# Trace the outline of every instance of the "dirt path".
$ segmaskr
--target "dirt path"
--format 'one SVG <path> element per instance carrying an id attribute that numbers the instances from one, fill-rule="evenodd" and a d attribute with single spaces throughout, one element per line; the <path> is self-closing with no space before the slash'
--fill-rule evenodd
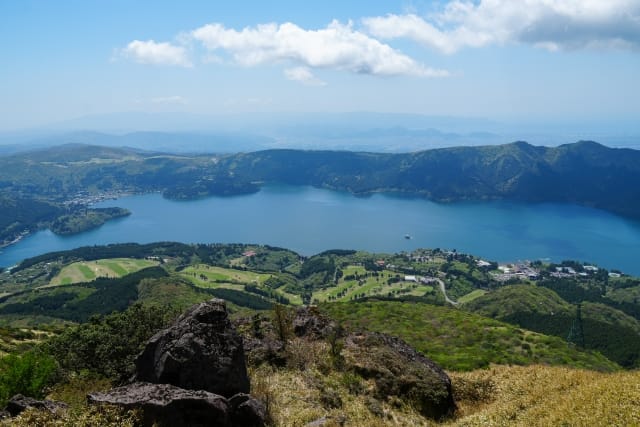
<path id="1" fill-rule="evenodd" d="M 445 298 L 446 302 L 447 302 L 455 306 L 459 304 L 459 303 L 449 298 L 446 292 L 445 283 L 440 279 L 436 279 Z"/>

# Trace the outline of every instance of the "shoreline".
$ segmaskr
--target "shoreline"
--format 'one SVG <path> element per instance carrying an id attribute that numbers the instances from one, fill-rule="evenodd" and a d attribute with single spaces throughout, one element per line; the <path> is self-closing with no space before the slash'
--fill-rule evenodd
<path id="1" fill-rule="evenodd" d="M 85 192 L 78 193 L 67 200 L 60 203 L 63 206 L 69 208 L 76 207 L 74 208 L 83 207 L 90 208 L 99 203 L 109 200 L 116 200 L 120 198 L 140 194 L 146 194 L 146 192 L 125 191 L 121 191 L 116 191 L 94 194 L 84 193 Z M 3 248 L 4 249 L 18 243 L 24 239 L 40 231 L 50 229 L 47 225 L 46 227 L 38 227 L 34 230 L 25 229 L 10 241 L 5 240 L 0 243 L 0 254 Z"/>

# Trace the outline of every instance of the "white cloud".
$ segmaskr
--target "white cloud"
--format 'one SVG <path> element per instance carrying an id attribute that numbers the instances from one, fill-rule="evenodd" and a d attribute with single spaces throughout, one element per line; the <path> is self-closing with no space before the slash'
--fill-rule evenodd
<path id="1" fill-rule="evenodd" d="M 383 17 L 372 17 L 363 19 L 363 24 L 371 35 L 384 39 L 408 38 L 445 53 L 453 53 L 465 47 L 479 47 L 493 44 L 522 43 L 544 48 L 554 51 L 589 48 L 615 48 L 640 49 L 640 1 L 636 0 L 483 0 L 476 2 L 453 0 L 448 3 L 442 11 L 424 18 L 414 14 L 396 15 L 391 14 Z"/>
<path id="2" fill-rule="evenodd" d="M 151 99 L 152 104 L 167 105 L 185 105 L 188 103 L 186 99 L 185 98 L 181 96 L 176 95 L 174 96 L 156 97 Z"/>
<path id="3" fill-rule="evenodd" d="M 193 38 L 201 42 L 211 52 L 226 51 L 236 63 L 246 66 L 285 62 L 308 68 L 326 68 L 342 70 L 360 74 L 368 74 L 385 76 L 398 75 L 409 75 L 427 77 L 439 77 L 449 75 L 446 71 L 426 67 L 398 51 L 361 32 L 354 30 L 351 23 L 346 25 L 334 20 L 325 28 L 317 30 L 306 30 L 292 23 L 259 25 L 255 27 L 248 27 L 241 30 L 229 29 L 219 23 L 208 24 L 191 32 Z"/>
<path id="4" fill-rule="evenodd" d="M 285 77 L 290 80 L 299 82 L 306 85 L 313 86 L 325 86 L 326 82 L 323 81 L 314 76 L 310 69 L 306 67 L 296 67 L 290 68 L 284 70 Z"/>
<path id="5" fill-rule="evenodd" d="M 157 65 L 169 65 L 174 66 L 191 67 L 192 64 L 188 57 L 186 48 L 180 46 L 176 46 L 166 42 L 158 43 L 153 40 L 144 41 L 134 40 L 124 48 L 120 50 L 120 55 L 133 60 L 139 63 Z"/>

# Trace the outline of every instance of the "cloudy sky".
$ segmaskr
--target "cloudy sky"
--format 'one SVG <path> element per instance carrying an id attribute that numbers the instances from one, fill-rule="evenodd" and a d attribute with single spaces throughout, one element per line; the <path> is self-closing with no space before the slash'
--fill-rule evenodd
<path id="1" fill-rule="evenodd" d="M 289 1 L 190 1 L 68 0 L 62 1 L 0 0 L 0 130 L 28 127 L 86 115 L 128 111 L 212 114 L 246 112 L 335 112 L 372 111 L 489 118 L 503 120 L 533 118 L 540 120 L 633 120 L 640 117 L 640 0 L 329 1 L 315 2 Z"/>

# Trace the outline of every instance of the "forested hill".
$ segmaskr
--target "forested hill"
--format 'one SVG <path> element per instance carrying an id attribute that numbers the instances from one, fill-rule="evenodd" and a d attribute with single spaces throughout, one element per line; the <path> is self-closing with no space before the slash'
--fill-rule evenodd
<path id="1" fill-rule="evenodd" d="M 0 156 L 0 241 L 9 242 L 21 234 L 48 226 L 62 215 L 86 215 L 69 207 L 87 205 L 101 195 L 113 196 L 125 192 L 161 191 L 167 198 L 190 199 L 215 195 L 233 195 L 257 192 L 263 184 L 276 183 L 322 187 L 364 195 L 376 192 L 400 192 L 442 202 L 489 200 L 501 199 L 528 202 L 564 202 L 603 209 L 634 218 L 640 217 L 640 150 L 608 148 L 594 142 L 581 142 L 554 147 L 535 147 L 523 141 L 497 146 L 445 148 L 412 153 L 394 154 L 336 151 L 272 150 L 226 155 L 176 155 L 75 144 L 8 156 Z M 29 206 L 29 216 L 25 210 L 14 207 Z"/>
<path id="2" fill-rule="evenodd" d="M 447 148 L 404 154 L 385 154 L 342 152 L 284 150 L 271 150 L 231 156 L 220 162 L 219 166 L 231 171 L 237 179 L 249 181 L 279 182 L 298 185 L 302 184 L 344 190 L 357 194 L 385 191 L 395 191 L 419 195 L 438 201 L 503 199 L 533 202 L 567 202 L 596 207 L 633 217 L 640 217 L 640 187 L 635 183 L 640 182 L 640 151 L 608 148 L 597 143 L 587 141 L 555 147 L 536 147 L 524 142 L 518 142 L 497 146 Z"/>

